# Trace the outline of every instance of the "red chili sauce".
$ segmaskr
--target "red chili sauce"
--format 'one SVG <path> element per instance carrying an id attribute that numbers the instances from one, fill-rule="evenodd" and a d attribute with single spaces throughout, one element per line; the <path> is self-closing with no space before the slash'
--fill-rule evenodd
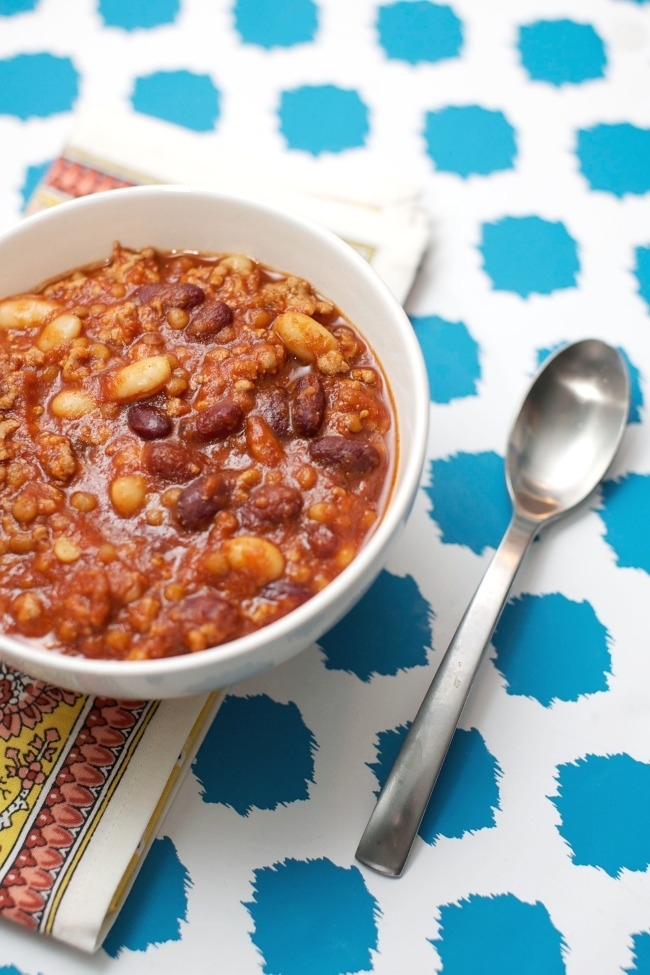
<path id="1" fill-rule="evenodd" d="M 396 445 L 390 396 L 377 359 L 351 323 L 306 281 L 268 268 L 244 256 L 128 250 L 117 244 L 107 264 L 75 270 L 32 294 L 0 300 L 0 628 L 69 654 L 112 659 L 148 659 L 199 651 L 247 634 L 286 614 L 323 588 L 350 563 L 382 514 L 390 489 Z"/>

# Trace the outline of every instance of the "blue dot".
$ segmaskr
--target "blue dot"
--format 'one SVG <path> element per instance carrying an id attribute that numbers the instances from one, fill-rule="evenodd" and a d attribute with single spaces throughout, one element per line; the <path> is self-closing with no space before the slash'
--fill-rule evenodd
<path id="1" fill-rule="evenodd" d="M 0 16 L 11 16 L 36 9 L 40 0 L 0 0 Z M 0 968 L 0 975 L 2 975 L 3 970 Z"/>
<path id="2" fill-rule="evenodd" d="M 626 753 L 607 756 L 589 755 L 582 759 L 558 767 L 558 795 L 551 798 L 561 817 L 559 832 L 570 848 L 572 862 L 577 865 L 598 867 L 614 878 L 624 870 L 645 871 L 650 864 L 650 833 L 646 827 L 650 818 L 650 765 L 637 761 Z"/>
<path id="3" fill-rule="evenodd" d="M 24 181 L 21 190 L 21 195 L 23 203 L 23 208 L 28 204 L 36 189 L 45 176 L 51 165 L 51 161 L 36 165 L 30 166 L 26 169 Z"/>
<path id="4" fill-rule="evenodd" d="M 628 419 L 628 423 L 640 423 L 642 420 L 641 412 L 644 406 L 644 396 L 641 381 L 641 372 L 629 358 L 624 349 L 619 348 L 627 366 L 630 384 L 630 407 Z"/>
<path id="5" fill-rule="evenodd" d="M 467 833 L 496 826 L 495 813 L 500 807 L 498 783 L 501 771 L 495 758 L 490 754 L 480 733 L 475 729 L 457 729 L 454 735 L 434 790 L 418 831 L 424 841 L 433 846 L 440 837 L 460 838 Z M 378 733 L 377 762 L 369 765 L 378 780 L 378 794 L 393 765 L 408 729 L 402 725 L 397 729 Z"/>
<path id="6" fill-rule="evenodd" d="M 637 278 L 639 285 L 638 292 L 650 309 L 650 246 L 640 246 L 635 251 L 635 265 L 634 272 Z"/>
<path id="7" fill-rule="evenodd" d="M 425 358 L 429 384 L 431 402 L 447 404 L 456 399 L 477 395 L 477 384 L 481 374 L 479 358 L 479 347 L 464 323 L 448 321 L 437 316 L 411 316 L 412 324 Z"/>
<path id="8" fill-rule="evenodd" d="M 137 4 L 129 0 L 99 0 L 99 13 L 105 25 L 112 27 L 118 27 L 128 31 L 133 31 L 139 29 L 150 29 L 161 25 L 173 23 L 177 18 L 180 11 L 180 0 L 138 0 Z"/>
<path id="9" fill-rule="evenodd" d="M 377 24 L 380 44 L 388 58 L 404 61 L 410 64 L 431 63 L 460 56 L 463 42 L 462 23 L 450 6 L 432 3 L 427 0 L 409 0 L 409 2 L 396 2 L 379 7 Z"/>
<path id="10" fill-rule="evenodd" d="M 533 904 L 525 903 L 509 893 L 492 896 L 473 895 L 456 903 L 440 907 L 440 934 L 431 943 L 436 947 L 441 959 L 443 975 L 476 975 L 485 973 L 500 975 L 566 975 L 561 951 L 565 945 L 563 937 L 554 926 L 545 906 L 540 901 Z"/>
<path id="11" fill-rule="evenodd" d="M 632 940 L 633 967 L 624 969 L 625 975 L 650 975 L 650 933 L 646 932 L 642 932 L 635 935 Z"/>
<path id="12" fill-rule="evenodd" d="M 511 504 L 506 487 L 503 458 L 494 452 L 471 454 L 461 452 L 448 459 L 441 459 L 430 462 L 431 484 L 424 490 L 433 503 L 432 519 L 440 526 L 442 543 L 467 546 L 479 556 L 488 548 L 496 549 L 508 525 L 511 515 Z"/>
<path id="13" fill-rule="evenodd" d="M 619 198 L 627 195 L 642 195 L 650 191 L 650 130 L 627 123 L 601 124 L 578 132 L 577 154 L 581 171 L 592 190 L 607 192 Z"/>
<path id="14" fill-rule="evenodd" d="M 234 7 L 235 27 L 244 43 L 253 44 L 269 49 L 276 47 L 289 47 L 314 40 L 318 25 L 318 9 L 313 0 L 284 0 L 280 4 L 276 0 L 237 0 Z"/>
<path id="15" fill-rule="evenodd" d="M 513 600 L 506 605 L 493 639 L 496 650 L 495 665 L 505 679 L 508 694 L 531 697 L 547 707 L 555 701 L 577 701 L 581 695 L 608 690 L 607 677 L 610 671 L 609 634 L 597 617 L 590 602 L 573 602 L 557 592 L 543 596 L 525 595 Z"/>
<path id="16" fill-rule="evenodd" d="M 264 960 L 263 972 L 285 975 L 337 975 L 370 971 L 372 967 L 372 952 L 378 948 L 377 921 L 379 910 L 376 900 L 367 889 L 360 871 L 355 867 L 346 868 L 338 866 L 326 859 L 303 861 L 289 859 L 270 867 L 254 870 L 254 895 L 252 901 L 244 905 L 249 911 L 254 924 L 252 940 Z"/>
<path id="17" fill-rule="evenodd" d="M 136 79 L 132 102 L 135 110 L 185 127 L 197 131 L 212 131 L 220 114 L 220 94 L 209 76 L 195 73 L 185 70 L 161 71 Z"/>
<path id="18" fill-rule="evenodd" d="M 580 266 L 576 241 L 571 237 L 563 223 L 548 221 L 536 216 L 506 217 L 493 223 L 484 224 L 482 230 L 482 241 L 480 247 L 484 260 L 484 267 L 495 290 L 513 292 L 527 298 L 534 293 L 547 295 L 557 290 L 575 287 Z"/>
<path id="19" fill-rule="evenodd" d="M 464 178 L 474 175 L 485 175 L 514 168 L 516 145 L 514 129 L 501 111 L 488 110 L 476 105 L 459 107 L 452 106 L 426 113 L 424 134 L 428 153 L 437 170 L 456 174 Z"/>
<path id="20" fill-rule="evenodd" d="M 314 782 L 314 754 L 316 743 L 311 732 L 306 726 L 296 705 L 292 702 L 281 704 L 264 695 L 241 697 L 229 695 L 222 705 L 196 756 L 193 769 L 202 789 L 202 799 L 208 803 L 220 803 L 231 807 L 244 817 L 253 808 L 273 810 L 281 805 L 309 798 L 309 784 Z"/>
<path id="21" fill-rule="evenodd" d="M 0 115 L 10 115 L 25 120 L 31 117 L 46 117 L 71 110 L 78 95 L 79 75 L 71 59 L 44 53 L 22 54 L 0 61 Z"/>
<path id="22" fill-rule="evenodd" d="M 602 486 L 603 505 L 598 512 L 605 525 L 605 541 L 614 550 L 617 566 L 640 569 L 650 573 L 650 519 L 647 514 L 650 509 L 650 475 L 631 473 L 619 480 L 605 481 Z"/>
<path id="23" fill-rule="evenodd" d="M 289 148 L 306 151 L 316 156 L 326 152 L 336 153 L 364 145 L 369 131 L 369 115 L 367 107 L 356 91 L 342 89 L 333 85 L 304 86 L 282 93 L 279 111 L 280 128 Z"/>
<path id="24" fill-rule="evenodd" d="M 0 975 L 25 975 L 22 971 L 13 965 L 9 964 L 0 966 Z"/>
<path id="25" fill-rule="evenodd" d="M 403 670 L 427 664 L 427 650 L 432 646 L 431 624 L 433 613 L 429 603 L 423 598 L 412 576 L 398 577 L 384 570 L 367 593 L 345 617 L 318 642 L 325 653 L 325 667 L 331 670 L 344 670 L 367 682 L 375 674 L 394 675 Z"/>
<path id="26" fill-rule="evenodd" d="M 155 840 L 139 871 L 133 886 L 114 924 L 104 941 L 103 948 L 109 956 L 116 958 L 124 948 L 133 951 L 144 951 L 151 946 L 181 939 L 181 923 L 187 920 L 187 893 L 191 883 L 187 870 L 180 861 L 173 843 L 168 837 Z"/>
<path id="27" fill-rule="evenodd" d="M 592 25 L 563 20 L 541 21 L 520 27 L 519 46 L 523 66 L 532 80 L 548 82 L 553 85 L 576 84 L 604 77 L 607 60 L 604 43 Z"/>

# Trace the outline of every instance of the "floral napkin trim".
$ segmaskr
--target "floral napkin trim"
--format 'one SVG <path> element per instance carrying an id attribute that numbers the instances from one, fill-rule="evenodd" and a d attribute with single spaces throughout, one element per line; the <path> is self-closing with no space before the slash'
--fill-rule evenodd
<path id="1" fill-rule="evenodd" d="M 0 917 L 91 953 L 102 943 L 119 911 L 167 811 L 224 696 L 224 691 L 166 701 L 122 701 L 81 695 L 31 679 L 0 662 Z"/>
<path id="2" fill-rule="evenodd" d="M 59 904 L 78 861 L 83 854 L 132 754 L 157 708 L 158 702 L 119 702 L 105 698 L 91 698 L 35 681 L 0 663 L 0 737 L 5 744 L 3 750 L 4 768 L 0 767 L 0 915 L 43 933 L 51 933 Z"/>

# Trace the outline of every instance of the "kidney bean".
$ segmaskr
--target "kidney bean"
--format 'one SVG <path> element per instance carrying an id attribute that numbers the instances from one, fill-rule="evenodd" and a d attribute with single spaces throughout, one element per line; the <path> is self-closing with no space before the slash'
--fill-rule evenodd
<path id="1" fill-rule="evenodd" d="M 289 399 L 285 390 L 281 388 L 269 388 L 262 390 L 257 394 L 255 408 L 266 422 L 276 436 L 281 438 L 289 436 L 291 432 Z"/>
<path id="2" fill-rule="evenodd" d="M 291 419 L 293 430 L 297 436 L 308 437 L 314 437 L 322 425 L 324 419 L 326 406 L 326 399 L 322 383 L 316 374 L 305 374 L 297 379 L 290 387 Z"/>
<path id="3" fill-rule="evenodd" d="M 187 433 L 194 439 L 207 443 L 217 440 L 224 440 L 230 435 L 239 431 L 242 427 L 244 419 L 244 413 L 241 407 L 234 400 L 224 399 L 214 404 L 198 414 L 192 424 L 188 426 Z"/>
<path id="4" fill-rule="evenodd" d="M 309 599 L 311 595 L 310 591 L 304 587 L 287 579 L 280 579 L 267 584 L 258 594 L 259 598 L 266 600 L 274 604 L 282 604 L 282 612 L 286 612 L 296 607 Z"/>
<path id="5" fill-rule="evenodd" d="M 275 524 L 287 523 L 295 519 L 299 514 L 303 505 L 302 495 L 298 489 L 284 484 L 265 484 L 255 490 L 249 501 L 242 510 L 241 514 L 243 522 L 254 524 L 264 522 Z"/>
<path id="6" fill-rule="evenodd" d="M 159 441 L 146 445 L 144 453 L 144 463 L 149 472 L 173 483 L 184 483 L 197 476 L 201 472 L 203 459 L 202 457 L 188 450 L 186 446 L 174 441 Z"/>
<path id="7" fill-rule="evenodd" d="M 380 456 L 376 447 L 367 441 L 361 440 L 355 440 L 337 435 L 326 435 L 310 442 L 309 451 L 312 459 L 328 466 L 334 466 L 348 474 L 361 475 L 367 473 L 378 466 L 380 462 Z"/>
<path id="8" fill-rule="evenodd" d="M 240 623 L 240 615 L 238 609 L 225 599 L 215 593 L 200 593 L 171 608 L 169 615 L 170 620 L 179 628 L 182 641 L 193 652 L 222 644 L 234 636 Z"/>
<path id="9" fill-rule="evenodd" d="M 132 299 L 138 305 L 142 305 L 152 301 L 158 301 L 164 311 L 174 308 L 191 309 L 203 303 L 205 299 L 205 293 L 200 286 L 190 283 L 170 283 L 160 282 L 146 284 L 138 287 L 132 295 Z"/>
<path id="10" fill-rule="evenodd" d="M 233 322 L 233 311 L 225 302 L 218 300 L 208 300 L 193 314 L 192 319 L 186 329 L 186 334 L 198 340 L 209 340 L 224 328 Z"/>
<path id="11" fill-rule="evenodd" d="M 177 513 L 179 521 L 184 528 L 191 531 L 203 529 L 210 523 L 217 512 L 227 506 L 231 496 L 232 486 L 232 480 L 222 473 L 211 473 L 198 477 L 184 488 L 178 500 Z"/>
<path id="12" fill-rule="evenodd" d="M 145 440 L 156 440 L 168 436 L 172 429 L 172 421 L 168 415 L 155 407 L 145 404 L 138 404 L 133 406 L 128 410 L 127 417 L 128 426 L 140 437 Z"/>
<path id="13" fill-rule="evenodd" d="M 307 535 L 310 547 L 316 556 L 320 558 L 327 558 L 332 556 L 336 551 L 338 547 L 338 540 L 332 531 L 324 525 L 320 524 L 309 525 L 307 531 Z"/>

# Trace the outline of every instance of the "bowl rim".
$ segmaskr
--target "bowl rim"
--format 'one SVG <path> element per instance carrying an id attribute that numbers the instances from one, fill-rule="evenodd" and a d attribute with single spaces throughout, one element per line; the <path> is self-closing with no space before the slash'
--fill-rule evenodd
<path id="1" fill-rule="evenodd" d="M 368 287 L 378 292 L 403 333 L 404 350 L 415 385 L 417 409 L 409 427 L 412 444 L 407 457 L 401 449 L 399 425 L 397 432 L 399 457 L 394 476 L 400 471 L 399 483 L 394 482 L 388 504 L 374 531 L 366 540 L 350 564 L 322 590 L 281 618 L 249 634 L 199 652 L 144 660 L 92 658 L 70 655 L 9 634 L 0 633 L 0 663 L 8 654 L 21 657 L 19 666 L 28 670 L 31 662 L 35 668 L 49 670 L 64 683 L 96 677 L 103 682 L 130 677 L 149 680 L 153 684 L 180 673 L 199 675 L 217 661 L 235 662 L 268 644 L 276 644 L 307 625 L 309 620 L 336 606 L 340 602 L 342 607 L 337 619 L 347 611 L 348 606 L 343 598 L 351 577 L 362 578 L 372 572 L 373 563 L 389 544 L 407 517 L 413 502 L 425 461 L 429 410 L 429 383 L 422 352 L 405 310 L 378 274 L 362 256 L 333 232 L 296 214 L 250 198 L 193 186 L 159 184 L 112 189 L 62 203 L 31 215 L 0 235 L 0 246 L 35 232 L 40 226 L 57 223 L 83 213 L 115 204 L 127 195 L 134 198 L 201 197 L 257 211 L 319 241 L 324 246 L 337 252 L 341 259 L 351 264 L 355 274 L 360 275 Z"/>

